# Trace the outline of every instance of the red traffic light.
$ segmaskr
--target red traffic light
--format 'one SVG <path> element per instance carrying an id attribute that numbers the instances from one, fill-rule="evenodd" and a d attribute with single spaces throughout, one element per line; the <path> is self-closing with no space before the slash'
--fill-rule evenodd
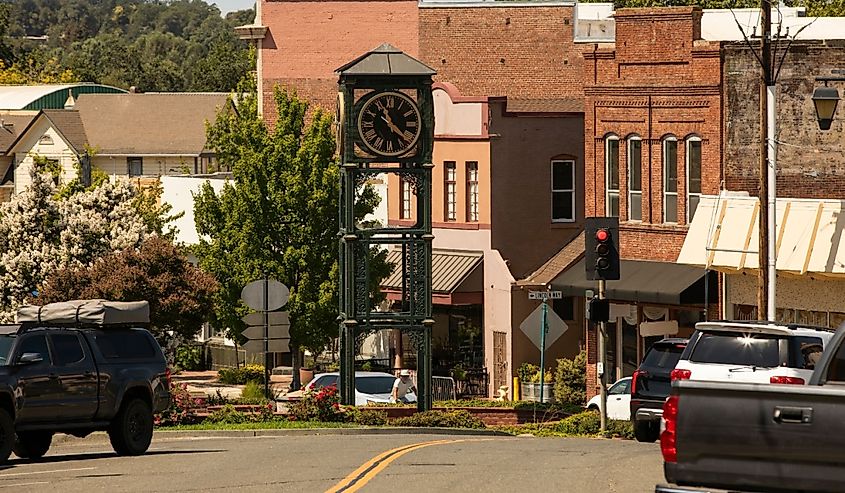
<path id="1" fill-rule="evenodd" d="M 610 238 L 610 234 L 608 230 L 606 229 L 598 229 L 595 234 L 596 239 L 600 242 L 604 242 L 608 240 Z"/>

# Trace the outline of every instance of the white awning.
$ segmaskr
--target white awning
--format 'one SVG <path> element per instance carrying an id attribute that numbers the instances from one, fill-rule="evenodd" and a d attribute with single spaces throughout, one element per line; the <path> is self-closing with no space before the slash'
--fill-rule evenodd
<path id="1" fill-rule="evenodd" d="M 781 198 L 776 201 L 776 266 L 778 271 L 799 275 L 810 273 L 830 277 L 845 277 L 845 242 L 842 235 L 845 230 L 845 200 L 800 199 Z M 756 197 L 723 195 L 702 197 L 679 256 L 678 263 L 702 266 L 729 273 L 758 269 L 759 204 Z"/>

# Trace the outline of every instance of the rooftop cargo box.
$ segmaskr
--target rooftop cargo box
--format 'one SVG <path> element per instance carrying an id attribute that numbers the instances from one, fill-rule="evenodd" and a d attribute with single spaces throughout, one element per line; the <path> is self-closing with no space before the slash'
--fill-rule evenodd
<path id="1" fill-rule="evenodd" d="M 17 318 L 18 323 L 73 324 L 112 325 L 145 324 L 150 323 L 150 310 L 148 301 L 126 302 L 119 302 L 97 299 L 95 300 L 77 300 L 47 304 L 42 306 L 30 305 L 24 305 L 18 309 Z"/>

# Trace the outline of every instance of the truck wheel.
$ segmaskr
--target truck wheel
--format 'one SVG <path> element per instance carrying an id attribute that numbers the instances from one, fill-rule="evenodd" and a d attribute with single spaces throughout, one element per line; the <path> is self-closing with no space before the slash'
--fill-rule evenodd
<path id="1" fill-rule="evenodd" d="M 651 443 L 655 441 L 659 438 L 659 429 L 654 421 L 634 420 L 634 434 L 637 441 Z"/>
<path id="2" fill-rule="evenodd" d="M 44 456 L 49 449 L 51 444 L 53 433 L 48 431 L 32 431 L 28 432 L 22 432 L 18 433 L 12 451 L 19 457 L 25 459 L 38 459 Z"/>
<path id="3" fill-rule="evenodd" d="M 118 455 L 129 456 L 135 456 L 143 454 L 149 447 L 153 433 L 153 416 L 151 408 L 145 401 L 135 398 L 124 403 L 108 429 L 108 433 L 112 447 Z"/>
<path id="4" fill-rule="evenodd" d="M 15 439 L 14 424 L 13 420 L 8 411 L 4 409 L 0 409 L 0 465 L 6 462 L 10 456 Z"/>

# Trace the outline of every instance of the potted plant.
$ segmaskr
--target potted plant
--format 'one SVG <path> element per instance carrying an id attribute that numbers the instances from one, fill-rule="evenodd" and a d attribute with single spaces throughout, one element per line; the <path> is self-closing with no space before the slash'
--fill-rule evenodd
<path id="1" fill-rule="evenodd" d="M 530 363 L 524 362 L 518 368 L 517 372 L 520 383 L 521 395 L 522 400 L 531 401 L 535 399 L 534 395 L 535 386 L 532 382 L 532 378 L 539 369 L 537 366 Z"/>
<path id="2" fill-rule="evenodd" d="M 541 373 L 539 368 L 531 378 L 531 383 L 533 386 L 533 401 L 539 401 L 541 392 L 540 389 L 542 385 L 542 403 L 548 403 L 553 401 L 553 385 L 554 377 L 551 369 L 545 371 L 542 377 L 542 382 L 541 379 Z"/>

